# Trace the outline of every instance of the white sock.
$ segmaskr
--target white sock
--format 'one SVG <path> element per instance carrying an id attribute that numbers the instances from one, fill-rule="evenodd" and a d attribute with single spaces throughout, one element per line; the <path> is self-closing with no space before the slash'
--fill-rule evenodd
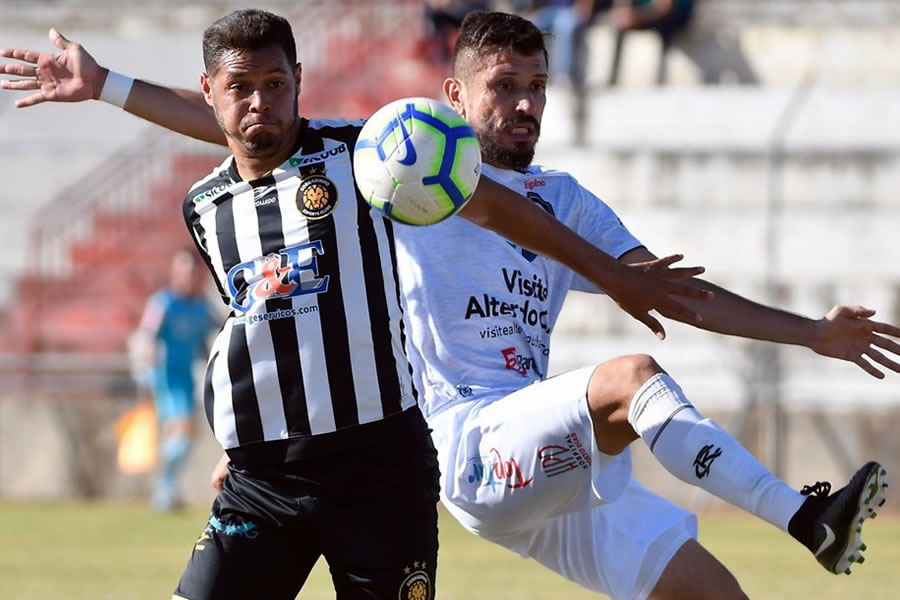
<path id="1" fill-rule="evenodd" d="M 707 419 L 692 406 L 677 383 L 667 374 L 657 374 L 646 382 L 636 393 L 629 408 L 628 421 L 644 440 L 658 461 L 670 472 L 681 480 L 701 488 L 755 515 L 785 531 L 791 518 L 807 498 L 778 479 L 730 435 L 711 420 Z"/>

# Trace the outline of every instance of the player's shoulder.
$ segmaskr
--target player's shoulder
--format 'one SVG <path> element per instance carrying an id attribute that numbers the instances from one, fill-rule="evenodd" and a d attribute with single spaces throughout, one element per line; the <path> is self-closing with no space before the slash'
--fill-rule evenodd
<path id="1" fill-rule="evenodd" d="M 563 181 L 567 183 L 578 183 L 574 176 L 568 172 L 550 168 L 537 164 L 530 164 L 524 172 L 524 175 L 529 176 L 547 178 L 556 181 Z"/>
<path id="2" fill-rule="evenodd" d="M 185 198 L 185 205 L 194 208 L 212 201 L 226 192 L 230 186 L 234 183 L 230 173 L 233 156 L 228 156 L 221 164 L 217 166 L 206 176 L 192 185 L 189 190 Z"/>
<path id="3" fill-rule="evenodd" d="M 339 118 L 335 119 L 313 119 L 308 121 L 308 134 L 317 135 L 346 143 L 352 147 L 355 143 L 363 126 L 365 123 L 365 119 L 348 119 Z"/>

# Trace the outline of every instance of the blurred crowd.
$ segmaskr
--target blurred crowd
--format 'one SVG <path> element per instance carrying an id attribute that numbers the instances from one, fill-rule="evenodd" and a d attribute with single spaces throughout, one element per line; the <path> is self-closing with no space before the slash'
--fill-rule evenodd
<path id="1" fill-rule="evenodd" d="M 550 36 L 550 63 L 551 84 L 571 91 L 573 127 L 577 143 L 581 142 L 587 115 L 587 82 L 598 77 L 590 77 L 592 69 L 603 69 L 602 65 L 590 65 L 591 27 L 606 26 L 612 30 L 613 47 L 610 54 L 611 62 L 605 69 L 607 87 L 614 87 L 620 84 L 620 75 L 628 34 L 632 32 L 651 32 L 659 39 L 659 50 L 655 83 L 661 86 L 668 82 L 668 60 L 671 49 L 678 49 L 697 67 L 702 84 L 733 83 L 751 85 L 758 83 L 758 79 L 741 49 L 738 37 L 729 34 L 722 25 L 695 17 L 703 10 L 703 0 L 425 0 L 425 15 L 428 38 L 427 56 L 432 62 L 449 63 L 458 27 L 468 13 L 478 10 L 501 10 L 520 14 L 530 19 Z"/>

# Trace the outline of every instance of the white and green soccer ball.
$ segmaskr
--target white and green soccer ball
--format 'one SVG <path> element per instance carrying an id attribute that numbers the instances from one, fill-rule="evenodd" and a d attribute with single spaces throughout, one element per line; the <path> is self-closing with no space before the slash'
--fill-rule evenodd
<path id="1" fill-rule="evenodd" d="M 353 166 L 356 182 L 365 200 L 392 220 L 413 225 L 427 225 L 439 222 L 460 210 L 472 196 L 481 174 L 481 153 L 475 133 L 465 120 L 450 107 L 436 100 L 425 98 L 406 98 L 391 102 L 374 113 L 364 126 L 355 145 Z"/>

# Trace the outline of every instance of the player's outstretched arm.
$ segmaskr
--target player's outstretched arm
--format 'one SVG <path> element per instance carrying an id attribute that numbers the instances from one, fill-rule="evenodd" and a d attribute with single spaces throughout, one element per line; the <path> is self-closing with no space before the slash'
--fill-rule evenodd
<path id="1" fill-rule="evenodd" d="M 14 76 L 18 79 L 0 79 L 0 89 L 35 92 L 17 100 L 14 105 L 19 108 L 29 107 L 45 102 L 79 102 L 87 100 L 99 100 L 106 86 L 118 84 L 120 92 L 127 78 L 114 74 L 115 82 L 110 80 L 110 71 L 102 66 L 80 45 L 67 39 L 53 27 L 48 33 L 50 42 L 61 52 L 40 52 L 18 48 L 0 48 L 0 57 L 20 62 L 0 62 L 0 75 Z M 126 88 L 121 104 L 125 110 L 137 116 L 182 134 L 213 143 L 225 144 L 225 140 L 212 112 L 199 91 L 175 89 L 135 80 L 129 92 Z"/>
<path id="2" fill-rule="evenodd" d="M 682 302 L 702 316 L 702 321 L 685 320 L 676 314 L 660 309 L 661 314 L 713 332 L 767 341 L 805 346 L 822 355 L 852 362 L 874 377 L 881 379 L 885 375 L 876 365 L 900 373 L 900 345 L 893 338 L 900 337 L 900 328 L 890 324 L 872 320 L 876 311 L 859 306 L 836 306 L 821 319 L 817 320 L 754 302 L 708 282 L 694 278 L 684 284 L 713 292 L 714 298 L 699 304 L 686 297 Z M 624 262 L 642 262 L 654 259 L 654 255 L 644 248 L 638 248 L 627 253 L 620 259 Z"/>
<path id="3" fill-rule="evenodd" d="M 687 285 L 681 281 L 702 273 L 703 267 L 669 268 L 682 257 L 674 256 L 627 265 L 619 262 L 594 246 L 524 197 L 483 175 L 475 194 L 459 214 L 477 225 L 490 229 L 526 248 L 567 265 L 605 291 L 620 307 L 649 328 L 662 340 L 665 336 L 664 327 L 649 313 L 654 309 L 688 322 L 698 319 L 699 312 L 682 304 L 683 299 L 705 300 L 711 293 L 696 287 Z"/>

